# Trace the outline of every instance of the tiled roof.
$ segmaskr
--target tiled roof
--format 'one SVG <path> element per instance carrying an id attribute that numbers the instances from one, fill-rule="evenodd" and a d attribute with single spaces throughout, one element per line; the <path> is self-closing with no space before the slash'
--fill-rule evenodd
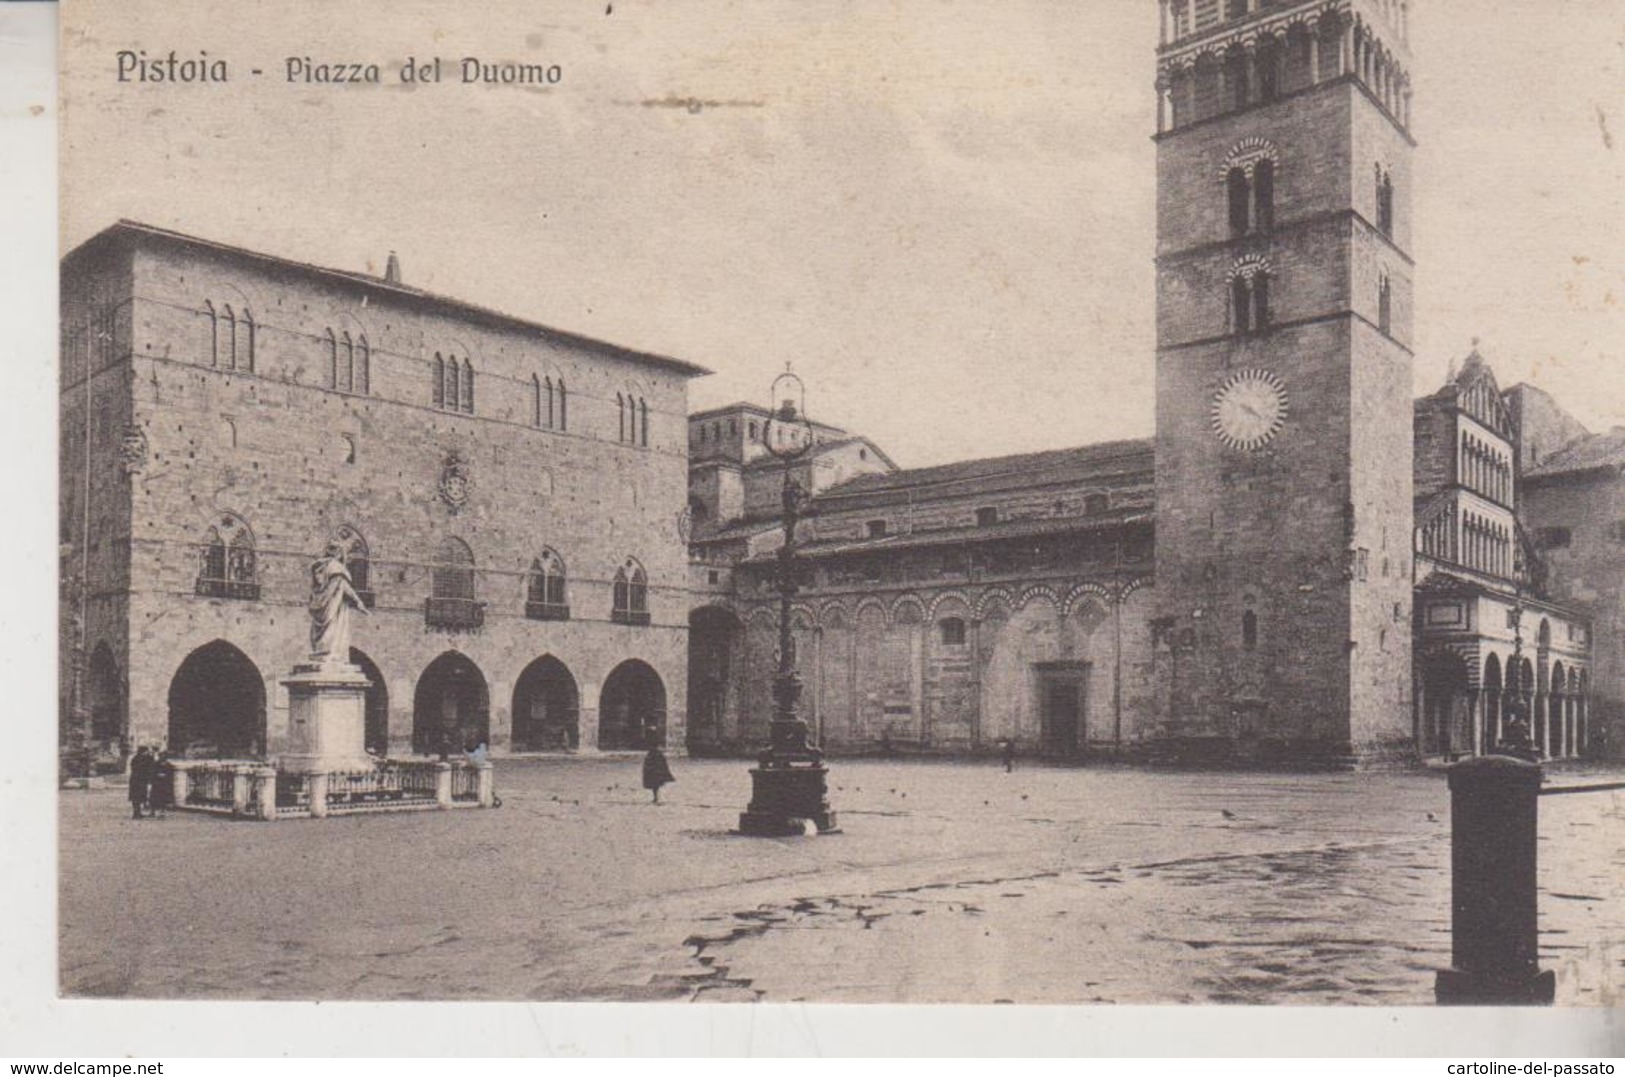
<path id="1" fill-rule="evenodd" d="M 1046 482 L 1091 479 L 1098 481 L 1149 473 L 1153 465 L 1153 440 L 1148 438 L 1099 443 L 1066 449 L 970 460 L 936 466 L 857 476 L 818 495 L 821 502 L 837 502 L 844 497 L 891 491 L 926 491 L 939 496 L 960 496 L 1015 484 L 1030 485 Z"/>
<path id="2" fill-rule="evenodd" d="M 1524 479 L 1538 479 L 1606 468 L 1625 468 L 1625 427 L 1615 427 L 1608 432 L 1590 435 L 1552 454 L 1525 472 Z"/>
<path id="3" fill-rule="evenodd" d="M 140 237 L 155 239 L 330 280 L 355 284 L 477 320 L 506 327 L 536 330 L 554 339 L 618 357 L 661 367 L 689 377 L 711 374 L 709 369 L 687 361 L 624 347 L 548 326 L 459 299 L 430 292 L 378 276 L 320 266 L 201 238 L 128 220 L 121 220 L 83 243 L 64 257 L 64 262 L 74 259 L 82 252 L 116 237 Z"/>
<path id="4" fill-rule="evenodd" d="M 1010 520 L 988 525 L 976 525 L 928 530 L 870 538 L 842 538 L 806 542 L 797 548 L 798 556 L 823 557 L 857 553 L 883 552 L 940 545 L 1111 530 L 1134 524 L 1150 523 L 1155 515 L 1147 511 L 1109 513 L 1096 516 L 1047 517 L 1024 520 Z M 771 561 L 777 554 L 765 552 L 747 559 L 751 562 Z"/>

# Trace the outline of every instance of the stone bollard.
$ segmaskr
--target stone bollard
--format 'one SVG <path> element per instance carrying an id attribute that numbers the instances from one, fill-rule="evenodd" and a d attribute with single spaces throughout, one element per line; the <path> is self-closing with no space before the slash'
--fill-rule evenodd
<path id="1" fill-rule="evenodd" d="M 183 761 L 175 761 L 173 765 L 172 787 L 173 803 L 176 808 L 186 808 L 189 793 L 189 780 L 188 765 Z"/>
<path id="2" fill-rule="evenodd" d="M 1537 802 L 1543 772 L 1539 764 L 1511 757 L 1492 755 L 1467 760 L 1450 767 L 1452 847 L 1452 968 L 1436 973 L 1436 1000 L 1441 1004 L 1551 1004 L 1555 994 L 1555 974 L 1539 970 L 1536 883 Z"/>
<path id="3" fill-rule="evenodd" d="M 276 792 L 276 770 L 269 766 L 256 767 L 254 774 L 254 800 L 256 817 L 264 821 L 274 821 L 277 817 Z"/>
<path id="4" fill-rule="evenodd" d="M 250 765 L 239 764 L 233 767 L 233 798 L 232 811 L 234 815 L 243 815 L 247 813 L 252 799 L 252 780 L 254 768 Z"/>
<path id="5" fill-rule="evenodd" d="M 435 764 L 436 770 L 436 799 L 438 807 L 442 809 L 448 809 L 452 807 L 452 767 L 450 763 L 442 761 Z"/>
<path id="6" fill-rule="evenodd" d="M 324 771 L 307 774 L 310 816 L 314 818 L 325 818 L 328 813 L 328 776 Z"/>
<path id="7" fill-rule="evenodd" d="M 492 807 L 494 802 L 494 769 L 492 763 L 487 760 L 476 764 L 477 776 L 477 798 L 479 806 L 483 808 Z"/>

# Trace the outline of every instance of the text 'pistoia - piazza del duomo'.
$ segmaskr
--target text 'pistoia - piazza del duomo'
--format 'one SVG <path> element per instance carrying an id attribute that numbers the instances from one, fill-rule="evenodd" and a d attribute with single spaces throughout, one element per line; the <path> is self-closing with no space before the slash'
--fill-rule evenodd
<path id="1" fill-rule="evenodd" d="M 1156 87 L 1156 232 L 1155 435 L 918 469 L 897 467 L 886 448 L 814 408 L 814 448 L 787 465 L 810 498 L 797 537 L 793 638 L 802 681 L 801 714 L 826 752 L 1036 753 L 1054 757 L 1336 765 L 1460 758 L 1523 734 L 1550 759 L 1605 751 L 1625 697 L 1625 431 L 1590 432 L 1537 386 L 1498 384 L 1490 356 L 1464 342 L 1445 382 L 1418 400 L 1413 395 L 1413 152 L 1408 4 L 1394 0 L 1168 0 L 1162 9 Z M 122 220 L 63 258 L 61 371 L 62 739 L 65 755 L 113 768 L 141 743 L 199 757 L 260 759 L 289 750 L 286 669 L 303 654 L 311 561 L 336 547 L 365 609 L 353 624 L 349 661 L 366 677 L 366 746 L 391 757 L 488 745 L 492 754 L 668 749 L 749 755 L 767 743 L 777 634 L 782 462 L 769 409 L 746 403 L 690 412 L 687 387 L 703 366 L 600 341 L 411 286 L 409 265 L 367 275 Z"/>

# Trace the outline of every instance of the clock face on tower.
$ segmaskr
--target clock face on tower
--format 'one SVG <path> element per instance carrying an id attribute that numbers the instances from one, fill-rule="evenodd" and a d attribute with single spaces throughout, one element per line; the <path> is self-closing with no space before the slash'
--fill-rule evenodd
<path id="1" fill-rule="evenodd" d="M 1230 447 L 1245 450 L 1258 450 L 1279 431 L 1284 422 L 1287 409 L 1287 399 L 1283 383 L 1277 375 L 1261 369 L 1246 369 L 1232 374 L 1214 396 L 1211 409 L 1212 426 L 1216 435 Z"/>

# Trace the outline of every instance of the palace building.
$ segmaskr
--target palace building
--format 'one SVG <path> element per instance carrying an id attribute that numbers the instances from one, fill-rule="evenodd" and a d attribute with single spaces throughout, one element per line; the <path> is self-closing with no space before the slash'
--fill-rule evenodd
<path id="1" fill-rule="evenodd" d="M 1009 738 L 1028 751 L 1330 763 L 1460 756 L 1498 743 L 1517 714 L 1549 756 L 1576 755 L 1590 743 L 1593 643 L 1589 610 L 1612 597 L 1605 624 L 1615 628 L 1622 571 L 1619 543 L 1587 535 L 1588 558 L 1563 554 L 1579 523 L 1548 527 L 1538 512 L 1579 517 L 1589 483 L 1619 487 L 1619 438 L 1598 442 L 1530 386 L 1502 393 L 1476 350 L 1446 387 L 1413 405 L 1410 85 L 1406 4 L 1392 0 L 1165 0 L 1158 61 L 1156 434 L 1152 439 L 896 472 L 873 447 L 848 472 L 794 475 L 814 495 L 794 621 L 810 719 L 828 747 L 982 750 Z M 719 498 L 714 466 L 693 462 L 695 609 L 691 619 L 689 733 L 694 750 L 741 750 L 763 742 L 774 646 L 777 469 L 745 461 L 732 479 L 744 492 Z M 725 421 L 736 415 L 711 413 L 691 419 L 691 450 Z M 860 444 L 847 433 L 824 430 L 832 445 Z"/>
<path id="2" fill-rule="evenodd" d="M 408 286 L 393 255 L 383 277 L 323 268 L 121 221 L 63 259 L 61 382 L 62 709 L 65 745 L 111 762 L 137 743 L 161 744 L 193 754 L 238 757 L 278 753 L 288 739 L 285 676 L 308 652 L 310 562 L 331 543 L 339 543 L 369 615 L 357 618 L 351 658 L 369 677 L 367 746 L 392 753 L 459 750 L 485 740 L 493 751 L 640 748 L 650 741 L 683 743 L 689 587 L 684 535 L 688 380 L 703 368 L 563 332 Z"/>

